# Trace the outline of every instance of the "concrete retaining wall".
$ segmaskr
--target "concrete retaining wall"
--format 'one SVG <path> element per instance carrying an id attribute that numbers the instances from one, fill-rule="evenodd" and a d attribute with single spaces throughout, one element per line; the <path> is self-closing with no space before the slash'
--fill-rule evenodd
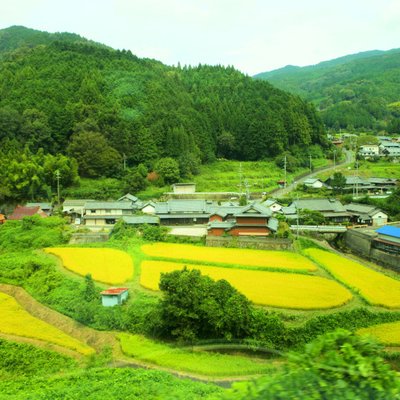
<path id="1" fill-rule="evenodd" d="M 109 239 L 110 235 L 109 233 L 102 233 L 91 232 L 89 233 L 77 233 L 73 234 L 69 242 L 69 244 L 83 244 L 99 242 L 105 242 Z"/>
<path id="2" fill-rule="evenodd" d="M 365 233 L 361 230 L 349 229 L 344 235 L 344 242 L 346 246 L 353 252 L 358 255 L 368 260 L 376 263 L 383 266 L 400 272 L 400 258 L 398 255 L 387 253 L 381 250 L 372 247 L 372 241 L 375 237 Z"/>
<path id="3" fill-rule="evenodd" d="M 356 253 L 361 255 L 365 257 L 370 257 L 371 245 L 372 237 L 366 234 L 361 231 L 353 229 L 349 229 L 351 230 L 347 230 L 343 237 L 344 237 L 344 241 L 347 247 Z"/>
<path id="4" fill-rule="evenodd" d="M 248 248 L 268 250 L 292 250 L 292 241 L 288 239 L 263 238 L 247 237 L 223 237 L 207 236 L 206 241 L 206 246 L 213 247 L 223 247 L 244 248 Z"/>

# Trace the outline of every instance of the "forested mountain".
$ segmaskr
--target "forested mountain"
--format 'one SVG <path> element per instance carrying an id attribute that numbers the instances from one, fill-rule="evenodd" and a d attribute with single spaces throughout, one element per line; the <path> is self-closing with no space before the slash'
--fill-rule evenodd
<path id="1" fill-rule="evenodd" d="M 314 144 L 326 146 L 322 123 L 313 106 L 297 97 L 275 88 L 266 82 L 256 81 L 232 68 L 218 66 L 170 67 L 154 60 L 137 58 L 129 51 L 117 51 L 85 40 L 76 35 L 42 33 L 19 26 L 0 31 L 0 140 L 3 150 L 19 154 L 24 147 L 35 154 L 41 147 L 45 154 L 63 153 L 77 160 L 81 177 L 114 176 L 121 169 L 123 157 L 128 167 L 143 163 L 151 171 L 159 158 L 171 157 L 178 161 L 182 177 L 195 173 L 200 162 L 206 163 L 220 157 L 248 160 L 255 160 L 275 156 L 284 150 L 301 152 L 301 148 Z"/>
<path id="2" fill-rule="evenodd" d="M 390 133 L 400 133 L 400 48 L 388 51 L 371 51 L 350 55 L 303 68 L 291 66 L 269 72 L 261 73 L 255 76 L 255 78 L 268 81 L 280 88 L 299 95 L 308 100 L 314 102 L 321 111 L 322 118 L 327 126 L 338 129 L 343 128 L 370 129 L 385 130 Z"/>
<path id="3" fill-rule="evenodd" d="M 50 33 L 27 28 L 20 26 L 12 26 L 2 30 L 0 30 L 0 59 L 3 52 L 9 52 L 17 49 L 26 47 L 31 48 L 40 45 L 47 45 L 55 41 L 61 40 L 65 42 L 76 43 L 88 43 L 102 47 L 106 47 L 106 46 L 86 39 L 76 34 L 70 33 L 56 33 L 50 34 Z"/>

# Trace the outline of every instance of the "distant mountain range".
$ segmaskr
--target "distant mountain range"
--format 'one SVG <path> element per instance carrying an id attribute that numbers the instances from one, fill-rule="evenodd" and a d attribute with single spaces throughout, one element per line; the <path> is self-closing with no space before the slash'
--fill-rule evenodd
<path id="1" fill-rule="evenodd" d="M 333 128 L 347 128 L 385 130 L 394 133 L 400 133 L 400 48 L 387 51 L 375 50 L 349 55 L 320 63 L 312 66 L 300 67 L 289 65 L 283 68 L 254 75 L 256 79 L 267 80 L 275 86 L 300 96 L 315 103 L 320 111 L 326 125 Z"/>

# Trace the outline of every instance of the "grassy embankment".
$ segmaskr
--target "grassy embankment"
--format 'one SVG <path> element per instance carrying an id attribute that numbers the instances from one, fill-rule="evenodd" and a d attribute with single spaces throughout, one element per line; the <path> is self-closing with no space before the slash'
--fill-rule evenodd
<path id="1" fill-rule="evenodd" d="M 258 161 L 252 162 L 248 161 L 244 162 L 227 160 L 218 160 L 213 163 L 200 166 L 200 173 L 192 178 L 188 179 L 181 179 L 181 181 L 192 181 L 196 183 L 198 192 L 238 192 L 240 189 L 240 168 L 242 177 L 243 191 L 245 190 L 244 183 L 248 183 L 250 192 L 262 192 L 271 190 L 277 188 L 277 181 L 284 179 L 283 164 L 281 168 L 273 161 Z M 124 194 L 122 181 L 117 179 L 109 178 L 90 179 L 84 178 L 80 178 L 80 186 L 67 188 L 63 192 L 63 196 L 67 198 L 110 199 L 116 199 L 120 197 Z M 149 185 L 146 189 L 134 194 L 143 200 L 159 198 L 166 192 L 170 191 L 170 186 L 166 185 L 161 187 Z M 308 168 L 299 168 L 293 172 L 287 172 L 287 178 L 288 182 L 292 182 L 295 177 L 308 171 Z M 318 168 L 331 164 L 331 161 L 321 158 L 312 160 L 314 168 Z"/>

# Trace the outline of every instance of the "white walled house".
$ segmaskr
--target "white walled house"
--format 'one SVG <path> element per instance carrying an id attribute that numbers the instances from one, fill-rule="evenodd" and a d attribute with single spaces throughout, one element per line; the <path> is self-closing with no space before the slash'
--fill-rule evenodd
<path id="1" fill-rule="evenodd" d="M 368 156 L 372 157 L 375 156 L 379 156 L 380 150 L 379 146 L 377 145 L 361 145 L 359 149 L 359 155 L 364 156 Z"/>
<path id="2" fill-rule="evenodd" d="M 262 203 L 263 206 L 270 209 L 273 213 L 279 212 L 282 210 L 282 206 L 277 200 L 273 199 L 268 199 Z"/>
<path id="3" fill-rule="evenodd" d="M 114 225 L 116 221 L 122 218 L 122 216 L 133 215 L 136 209 L 131 202 L 126 201 L 112 202 L 102 202 L 92 201 L 85 203 L 83 217 L 85 225 L 97 226 L 101 226 Z"/>
<path id="4" fill-rule="evenodd" d="M 322 181 L 316 178 L 309 178 L 305 180 L 304 180 L 303 184 L 308 188 L 319 189 L 326 186 Z"/>
<path id="5" fill-rule="evenodd" d="M 362 204 L 355 203 L 351 203 L 344 206 L 346 210 L 352 216 L 351 218 L 352 222 L 360 224 L 365 224 L 375 226 L 382 226 L 387 224 L 388 220 L 388 215 L 378 208 L 374 206 Z"/>

